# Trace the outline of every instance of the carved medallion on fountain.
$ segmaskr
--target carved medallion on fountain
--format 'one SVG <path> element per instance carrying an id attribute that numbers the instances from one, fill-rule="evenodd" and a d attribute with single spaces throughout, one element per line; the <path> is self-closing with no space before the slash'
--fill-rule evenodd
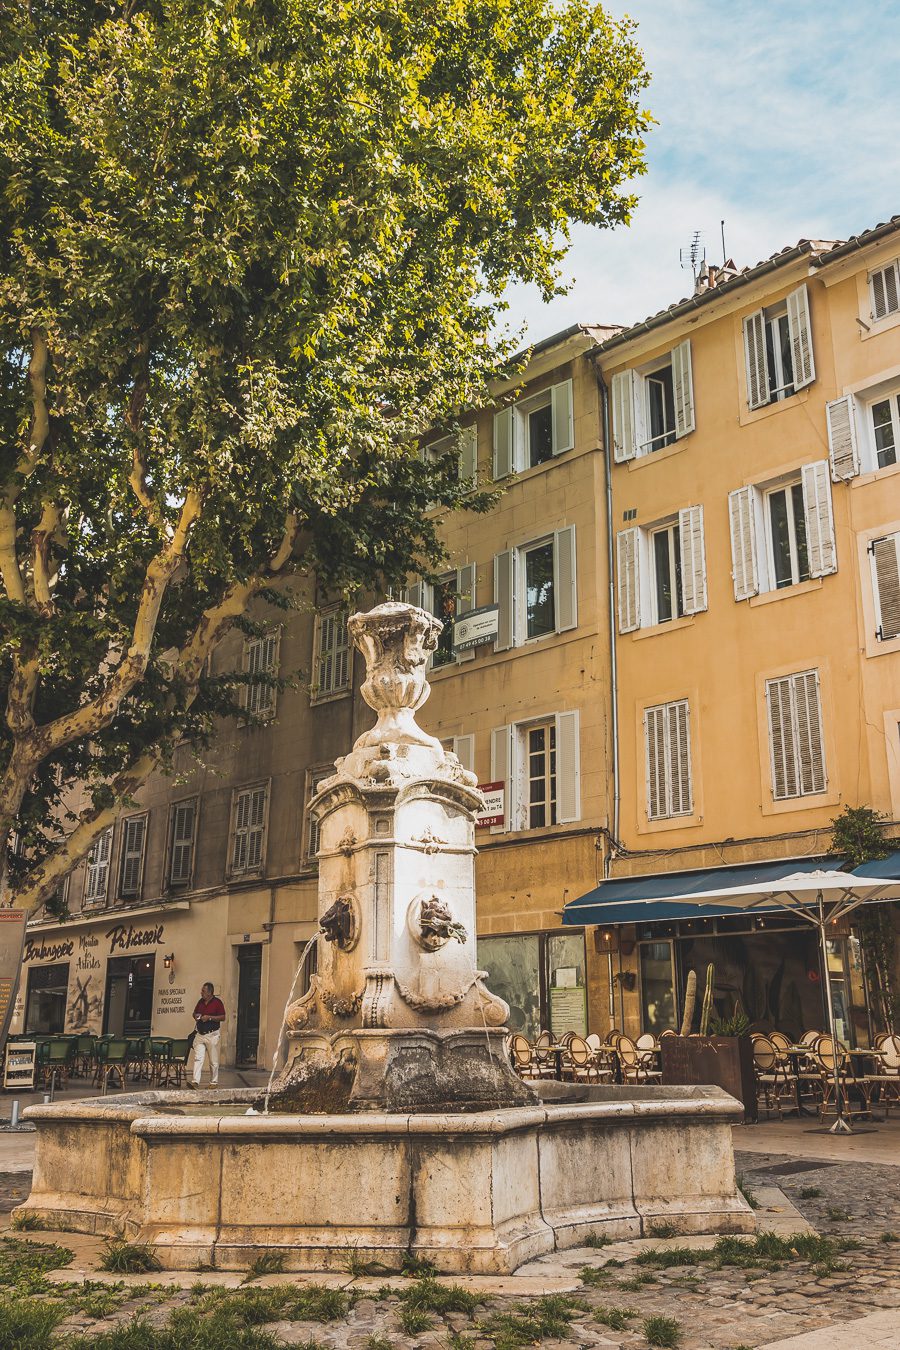
<path id="1" fill-rule="evenodd" d="M 487 989 L 476 962 L 475 817 L 483 802 L 475 776 L 416 723 L 415 714 L 428 697 L 427 662 L 443 625 L 426 611 L 394 601 L 350 618 L 348 628 L 368 667 L 361 693 L 378 718 L 320 788 L 310 807 L 319 822 L 319 918 L 318 969 L 306 994 L 290 1006 L 286 1018 L 291 1052 L 271 1101 L 271 1110 L 302 1110 L 308 1092 L 321 1099 L 324 1080 L 333 1079 L 339 1098 L 333 1109 L 454 1110 L 517 1105 L 535 1101 L 533 1092 L 511 1072 L 502 1045 L 509 1007 Z"/>

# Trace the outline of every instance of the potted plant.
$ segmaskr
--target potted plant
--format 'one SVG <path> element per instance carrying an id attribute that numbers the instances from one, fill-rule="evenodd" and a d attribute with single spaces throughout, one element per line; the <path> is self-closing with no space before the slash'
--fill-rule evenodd
<path id="1" fill-rule="evenodd" d="M 719 1086 L 743 1103 L 746 1121 L 757 1120 L 756 1089 L 748 1018 L 737 1000 L 731 1017 L 717 1019 L 712 1017 L 715 969 L 712 963 L 708 967 L 698 1035 L 691 1033 L 696 999 L 696 972 L 689 972 L 685 1001 L 685 1013 L 679 1037 L 664 1037 L 661 1043 L 663 1084 L 710 1084 Z"/>

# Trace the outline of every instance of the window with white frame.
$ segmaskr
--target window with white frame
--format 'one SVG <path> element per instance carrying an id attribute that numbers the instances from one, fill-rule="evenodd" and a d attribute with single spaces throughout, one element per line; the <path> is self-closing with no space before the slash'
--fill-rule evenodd
<path id="1" fill-rule="evenodd" d="M 139 896 L 141 888 L 148 817 L 146 813 L 123 819 L 121 835 L 121 853 L 119 863 L 119 882 L 118 893 L 121 898 L 135 898 Z"/>
<path id="2" fill-rule="evenodd" d="M 772 793 L 775 801 L 823 793 L 827 788 L 818 670 L 809 670 L 788 676 L 766 680 L 766 693 Z"/>
<path id="3" fill-rule="evenodd" d="M 316 613 L 314 635 L 314 676 L 311 693 L 311 702 L 322 701 L 349 692 L 351 685 L 352 651 L 347 624 L 347 612 L 343 607 L 337 606 Z"/>
<path id="4" fill-rule="evenodd" d="M 860 394 L 844 396 L 825 405 L 832 476 L 835 481 L 849 480 L 860 473 L 876 472 L 897 464 L 900 447 L 900 383 L 894 381 L 881 383 Z"/>
<path id="5" fill-rule="evenodd" d="M 868 545 L 875 608 L 876 638 L 880 641 L 886 641 L 900 636 L 900 534 L 893 533 L 871 540 Z"/>
<path id="6" fill-rule="evenodd" d="M 233 794 L 229 875 L 236 876 L 257 872 L 264 866 L 268 800 L 268 784 L 261 784 L 235 790 Z"/>
<path id="7" fill-rule="evenodd" d="M 311 865 L 315 863 L 320 843 L 319 821 L 309 809 L 309 804 L 325 780 L 333 776 L 335 772 L 334 764 L 324 764 L 308 769 L 306 773 L 303 834 L 304 846 L 303 857 L 306 864 Z"/>
<path id="8" fill-rule="evenodd" d="M 900 259 L 895 259 L 885 266 L 870 273 L 868 278 L 872 320 L 876 322 L 900 311 Z"/>
<path id="9" fill-rule="evenodd" d="M 272 681 L 277 677 L 280 642 L 280 628 L 265 634 L 246 639 L 244 645 L 244 671 L 251 678 L 245 687 L 244 707 L 253 718 L 265 719 L 274 716 L 277 702 L 277 687 Z"/>
<path id="10" fill-rule="evenodd" d="M 170 807 L 168 884 L 172 888 L 188 887 L 192 882 L 199 800 L 195 797 L 174 803 Z"/>
<path id="11" fill-rule="evenodd" d="M 564 712 L 494 729 L 491 738 L 491 781 L 504 783 L 504 824 L 494 828 L 496 833 L 505 830 L 537 829 L 577 821 L 580 817 L 580 751 L 579 714 L 577 710 Z"/>
<path id="12" fill-rule="evenodd" d="M 494 598 L 499 610 L 496 650 L 503 650 L 555 633 L 559 633 L 577 628 L 577 592 L 575 526 L 567 526 L 550 534 L 499 554 L 494 558 Z"/>
<path id="13" fill-rule="evenodd" d="M 496 480 L 545 462 L 574 447 L 573 386 L 570 378 L 535 394 L 524 397 L 493 415 L 493 476 Z"/>
<path id="14" fill-rule="evenodd" d="M 431 669 L 474 659 L 474 650 L 456 652 L 454 645 L 454 621 L 475 608 L 475 594 L 478 565 L 471 563 L 443 575 L 434 582 L 421 581 L 410 586 L 403 593 L 406 601 L 434 615 L 443 625 L 438 638 L 438 644 L 430 659 Z"/>
<path id="15" fill-rule="evenodd" d="M 807 288 L 804 284 L 788 295 L 786 300 L 769 307 L 759 309 L 744 318 L 743 325 L 748 401 L 751 410 L 789 397 L 815 380 L 815 373 Z"/>
<path id="16" fill-rule="evenodd" d="M 619 629 L 622 634 L 707 610 L 707 596 L 703 507 L 699 505 L 682 509 L 676 517 L 645 526 L 634 526 L 617 534 L 617 585 Z"/>
<path id="17" fill-rule="evenodd" d="M 646 365 L 614 374 L 611 379 L 614 455 L 616 461 L 621 462 L 658 451 L 693 431 L 695 422 L 690 340 L 685 340 L 665 356 Z"/>
<path id="18" fill-rule="evenodd" d="M 801 467 L 798 477 L 781 479 L 770 483 L 743 487 L 728 494 L 735 599 L 739 601 L 760 593 L 790 587 L 808 579 L 821 577 L 838 571 L 828 461 L 817 461 Z"/>
<path id="19" fill-rule="evenodd" d="M 93 843 L 87 857 L 86 879 L 83 900 L 84 905 L 93 905 L 105 903 L 107 896 L 113 837 L 113 827 L 109 827 Z"/>
<path id="20" fill-rule="evenodd" d="M 652 821 L 690 815 L 693 811 L 690 740 L 689 705 L 687 699 L 645 708 L 644 723 L 646 766 L 647 818 Z"/>
<path id="21" fill-rule="evenodd" d="M 422 458 L 430 464 L 436 464 L 446 455 L 453 453 L 457 458 L 456 475 L 459 480 L 467 480 L 475 478 L 477 471 L 477 426 L 472 425 L 462 428 L 450 435 L 440 437 L 436 440 L 432 440 L 422 447 Z"/>

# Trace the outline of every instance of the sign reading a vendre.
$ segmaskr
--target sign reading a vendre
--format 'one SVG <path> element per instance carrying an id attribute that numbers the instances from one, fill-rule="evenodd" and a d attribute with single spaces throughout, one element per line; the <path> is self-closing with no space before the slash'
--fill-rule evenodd
<path id="1" fill-rule="evenodd" d="M 456 652 L 467 650 L 496 641 L 499 629 L 499 607 L 495 604 L 474 609 L 456 618 L 453 625 L 453 647 Z"/>
<path id="2" fill-rule="evenodd" d="M 497 825 L 503 825 L 505 817 L 505 783 L 501 782 L 478 784 L 479 790 L 483 793 L 485 800 L 485 810 L 476 816 L 476 828 L 485 828 Z"/>

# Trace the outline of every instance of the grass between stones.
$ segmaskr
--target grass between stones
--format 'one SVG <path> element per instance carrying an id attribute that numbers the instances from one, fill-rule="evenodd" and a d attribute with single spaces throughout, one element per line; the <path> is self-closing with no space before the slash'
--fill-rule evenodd
<path id="1" fill-rule="evenodd" d="M 162 1269 L 160 1262 L 150 1247 L 144 1244 L 130 1243 L 120 1239 L 111 1239 L 106 1243 L 100 1262 L 100 1268 L 107 1272 L 119 1274 L 140 1274 L 157 1272 Z"/>
<path id="2" fill-rule="evenodd" d="M 613 1330 L 627 1330 L 629 1321 L 638 1316 L 637 1312 L 633 1309 L 608 1306 L 602 1305 L 595 1309 L 593 1315 L 595 1320 Z"/>
<path id="3" fill-rule="evenodd" d="M 778 1263 L 802 1260 L 817 1266 L 833 1266 L 837 1255 L 858 1245 L 851 1240 L 837 1240 L 808 1233 L 798 1233 L 784 1239 L 771 1232 L 762 1232 L 750 1240 L 732 1236 L 719 1237 L 711 1249 L 676 1247 L 665 1249 L 651 1248 L 640 1253 L 635 1259 L 636 1265 L 664 1268 L 712 1263 L 716 1268 L 729 1267 L 753 1268 Z"/>
<path id="4" fill-rule="evenodd" d="M 656 1347 L 676 1347 L 680 1339 L 680 1328 L 678 1322 L 673 1319 L 663 1316 L 657 1315 L 646 1318 L 643 1323 L 644 1334 L 648 1345 Z"/>
<path id="5" fill-rule="evenodd" d="M 546 1339 L 562 1339 L 566 1337 L 569 1326 L 579 1312 L 589 1311 L 589 1306 L 585 1301 L 565 1295 L 545 1295 L 527 1304 L 518 1304 L 512 1311 L 495 1313 L 478 1324 L 480 1333 L 494 1341 L 495 1350 L 516 1350 Z"/>

